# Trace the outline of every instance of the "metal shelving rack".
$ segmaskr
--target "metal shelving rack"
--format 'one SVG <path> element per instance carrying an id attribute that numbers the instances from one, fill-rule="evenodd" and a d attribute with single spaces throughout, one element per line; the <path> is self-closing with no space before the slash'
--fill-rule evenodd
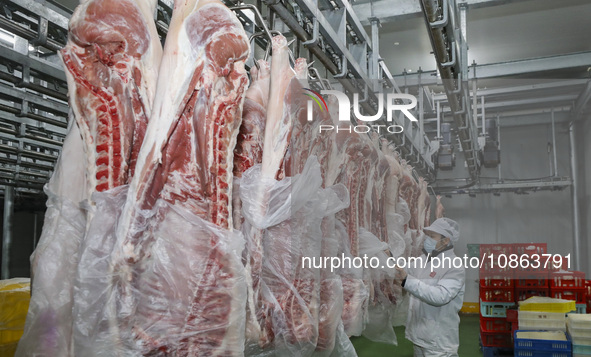
<path id="1" fill-rule="evenodd" d="M 42 187 L 49 178 L 61 149 L 68 123 L 67 87 L 64 73 L 56 53 L 66 42 L 68 18 L 65 13 L 56 7 L 46 6 L 31 0 L 16 0 L 2 3 L 0 10 L 0 118 L 0 186 L 3 190 L 11 186 L 18 194 L 38 196 L 42 191 Z"/>

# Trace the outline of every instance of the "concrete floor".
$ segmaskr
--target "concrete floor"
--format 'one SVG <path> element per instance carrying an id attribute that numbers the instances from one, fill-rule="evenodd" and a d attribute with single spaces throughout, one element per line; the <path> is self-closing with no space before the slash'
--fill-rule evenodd
<path id="1" fill-rule="evenodd" d="M 372 342 L 363 337 L 353 337 L 352 341 L 359 357 L 389 356 L 396 357 L 413 357 L 413 344 L 404 338 L 404 327 L 396 327 L 395 330 L 398 342 L 398 346 L 394 346 L 386 344 Z M 460 357 L 465 357 L 482 356 L 482 352 L 479 351 L 479 315 L 462 315 L 460 325 L 460 345 L 458 353 Z"/>

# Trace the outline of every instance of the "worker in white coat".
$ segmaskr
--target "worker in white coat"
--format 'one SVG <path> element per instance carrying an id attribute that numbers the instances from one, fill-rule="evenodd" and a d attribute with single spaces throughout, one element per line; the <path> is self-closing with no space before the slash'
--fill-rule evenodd
<path id="1" fill-rule="evenodd" d="M 455 257 L 453 249 L 459 238 L 459 225 L 454 221 L 447 218 L 440 218 L 424 229 L 426 235 L 423 248 L 423 255 L 418 259 L 416 266 L 410 266 L 405 269 L 398 267 L 398 276 L 404 289 L 411 294 L 408 316 L 406 326 L 406 338 L 414 344 L 414 356 L 440 357 L 451 357 L 458 356 L 460 319 L 458 313 L 462 306 L 465 288 L 465 270 L 463 266 L 456 268 L 451 263 Z"/>

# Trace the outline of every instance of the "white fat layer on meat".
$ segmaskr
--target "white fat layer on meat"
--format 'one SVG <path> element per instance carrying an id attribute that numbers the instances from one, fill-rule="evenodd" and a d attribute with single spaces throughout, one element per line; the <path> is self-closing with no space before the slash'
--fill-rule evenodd
<path id="1" fill-rule="evenodd" d="M 70 122 L 76 122 L 77 130 L 81 137 L 82 151 L 84 154 L 84 158 L 80 158 L 80 162 L 85 162 L 84 170 L 86 183 L 84 186 L 86 191 L 84 195 L 83 194 L 84 199 L 90 199 L 92 192 L 94 192 L 97 183 L 96 176 L 96 164 L 97 154 L 94 148 L 94 141 L 92 133 L 96 131 L 96 123 L 99 119 L 97 118 L 93 121 L 95 128 L 85 128 L 86 124 L 82 117 L 79 106 L 75 104 L 79 101 L 76 90 L 71 90 L 68 92 L 70 105 L 74 118 L 70 117 Z M 77 88 L 76 80 L 66 67 L 65 72 L 68 88 Z M 76 61 L 79 59 L 75 56 L 71 56 L 71 61 Z M 62 57 L 61 51 L 57 53 Z M 73 201 L 77 203 L 81 201 Z"/>
<path id="2" fill-rule="evenodd" d="M 280 167 L 281 160 L 284 158 L 286 148 L 288 144 L 287 134 L 291 127 L 291 120 L 286 121 L 286 125 L 282 125 L 283 118 L 290 115 L 289 110 L 289 106 L 284 101 L 289 85 L 291 79 L 295 76 L 295 72 L 289 67 L 287 42 L 283 36 L 276 36 L 273 40 L 273 55 L 271 63 L 271 73 L 270 96 L 267 111 L 263 154 L 262 165 L 262 173 L 264 177 L 269 177 L 274 178 Z"/>
<path id="3" fill-rule="evenodd" d="M 157 0 L 134 0 L 143 16 L 143 19 L 150 34 L 150 38 L 151 42 L 148 51 L 142 57 L 141 61 L 138 62 L 137 65 L 142 75 L 142 82 L 140 88 L 138 88 L 141 100 L 144 102 L 145 115 L 150 119 L 151 111 L 153 106 L 159 69 L 162 57 L 162 48 L 154 21 L 145 21 L 153 19 L 153 15 L 157 5 Z"/>
<path id="4" fill-rule="evenodd" d="M 153 172 L 147 172 L 151 166 L 147 159 L 162 163 L 162 149 L 168 140 L 173 123 L 177 120 L 182 110 L 181 103 L 186 93 L 193 89 L 188 87 L 193 74 L 198 65 L 204 61 L 204 47 L 200 47 L 198 51 L 193 50 L 184 26 L 186 17 L 190 15 L 195 6 L 196 1 L 183 2 L 181 6 L 177 0 L 167 37 L 159 70 L 153 109 L 148 124 L 145 137 L 137 159 L 135 174 L 130 183 L 129 193 L 122 214 L 122 218 L 117 230 L 118 240 L 125 239 L 128 234 L 136 204 L 142 191 L 140 185 L 145 184 L 146 178 Z"/>

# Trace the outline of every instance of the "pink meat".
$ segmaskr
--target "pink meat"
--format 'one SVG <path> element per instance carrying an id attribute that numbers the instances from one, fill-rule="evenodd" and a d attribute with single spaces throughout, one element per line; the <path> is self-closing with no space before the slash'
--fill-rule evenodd
<path id="1" fill-rule="evenodd" d="M 429 208 L 428 204 L 429 200 L 428 188 L 427 182 L 421 177 L 419 180 L 419 196 L 417 201 L 418 221 L 418 229 L 421 230 L 424 228 L 425 221 L 428 220 L 427 212 Z"/>
<path id="2" fill-rule="evenodd" d="M 441 218 L 443 218 L 445 214 L 445 209 L 442 203 L 441 202 L 441 196 L 439 195 L 435 198 L 437 199 L 435 217 L 436 219 Z"/>
<path id="3" fill-rule="evenodd" d="M 269 96 L 270 74 L 270 67 L 268 62 L 263 60 L 259 60 L 259 71 L 254 66 L 251 70 L 251 75 L 254 80 L 246 92 L 243 110 L 243 117 L 234 154 L 234 176 L 241 177 L 242 173 L 254 165 L 262 162 L 264 133 L 265 129 L 265 120 Z"/>
<path id="4" fill-rule="evenodd" d="M 267 111 L 264 142 L 264 148 L 262 162 L 262 173 L 264 177 L 283 178 L 285 174 L 283 165 L 290 140 L 292 131 L 294 112 L 293 106 L 299 107 L 298 102 L 298 97 L 301 96 L 301 87 L 296 80 L 292 80 L 295 75 L 294 71 L 289 67 L 289 54 L 287 44 L 287 40 L 282 35 L 273 37 L 272 43 L 273 53 L 271 67 L 271 73 L 270 96 Z"/>

